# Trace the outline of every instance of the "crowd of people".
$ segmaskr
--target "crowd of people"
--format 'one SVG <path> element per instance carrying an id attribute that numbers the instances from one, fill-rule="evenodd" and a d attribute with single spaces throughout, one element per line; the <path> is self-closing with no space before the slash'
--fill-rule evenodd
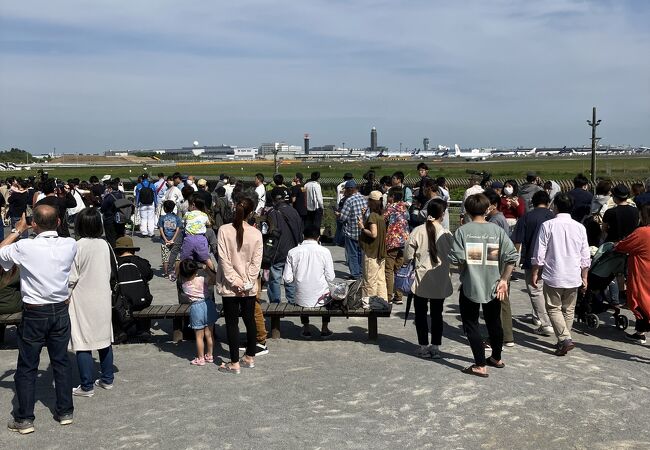
<path id="1" fill-rule="evenodd" d="M 299 172 L 289 182 L 279 173 L 268 183 L 260 172 L 248 189 L 241 180 L 223 175 L 210 189 L 207 181 L 178 173 L 165 177 L 161 172 L 154 180 L 144 173 L 128 193 L 119 179 L 59 180 L 10 179 L 0 189 L 0 199 L 11 233 L 0 243 L 0 263 L 4 270 L 0 287 L 0 313 L 23 311 L 17 336 L 19 354 L 15 379 L 18 402 L 8 428 L 24 434 L 34 431 L 34 391 L 40 351 L 47 346 L 54 372 L 57 401 L 55 419 L 64 425 L 72 423 L 73 396 L 92 397 L 96 389 L 113 388 L 113 345 L 149 335 L 150 321 L 133 318 L 133 312 L 148 307 L 153 299 L 148 285 L 154 275 L 150 262 L 136 254 L 140 250 L 126 233 L 127 223 L 138 222 L 141 236 L 160 243 L 162 276 L 175 285 L 179 301 L 191 304 L 189 325 L 196 337 L 196 357 L 189 362 L 196 367 L 215 362 L 213 326 L 218 319 L 215 292 L 221 297 L 230 357 L 217 366 L 220 372 L 234 374 L 255 367 L 256 357 L 269 353 L 261 305 L 264 287 L 270 303 L 289 302 L 305 307 L 326 306 L 332 301 L 336 275 L 331 252 L 319 242 L 323 233 L 325 205 L 319 172 L 313 172 L 306 183 Z M 625 337 L 642 344 L 650 327 L 650 180 L 636 192 L 604 180 L 598 182 L 593 196 L 585 176 L 575 176 L 574 189 L 563 193 L 555 181 L 544 182 L 532 171 L 521 186 L 514 180 L 491 182 L 473 175 L 463 197 L 459 228 L 450 231 L 449 208 L 450 194 L 444 178 L 429 178 L 427 164 L 418 164 L 419 181 L 407 186 L 402 171 L 381 177 L 369 170 L 358 184 L 348 172 L 336 189 L 334 244 L 344 248 L 348 283 L 360 283 L 362 308 L 403 303 L 405 296 L 414 302 L 418 357 L 441 358 L 444 301 L 453 295 L 452 270 L 459 271 L 459 307 L 462 324 L 475 361 L 462 372 L 487 378 L 487 367 L 504 368 L 502 348 L 515 345 L 509 295 L 515 269 L 521 265 L 532 308 L 532 319 L 537 334 L 557 338 L 556 356 L 563 356 L 576 347 L 571 334 L 577 297 L 589 287 L 588 273 L 595 250 L 605 243 L 628 256 L 628 270 L 611 281 L 603 300 L 613 304 L 626 303 L 636 318 L 635 332 Z M 80 384 L 73 388 L 68 348 L 76 354 Z M 312 338 L 308 316 L 302 316 L 302 338 Z M 330 337 L 329 316 L 323 316 L 320 337 Z M 246 327 L 246 343 L 240 347 L 239 316 Z M 407 272 L 408 287 L 399 289 L 395 279 Z M 489 336 L 483 337 L 478 324 L 481 309 Z M 95 375 L 92 351 L 99 353 L 100 373 Z"/>

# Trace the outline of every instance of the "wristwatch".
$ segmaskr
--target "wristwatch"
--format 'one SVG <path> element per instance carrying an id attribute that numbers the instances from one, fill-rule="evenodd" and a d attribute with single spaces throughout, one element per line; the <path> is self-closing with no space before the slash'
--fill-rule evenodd
<path id="1" fill-rule="evenodd" d="M 14 228 L 10 231 L 13 233 L 15 233 L 19 235 L 23 233 L 21 232 L 15 228 Z"/>

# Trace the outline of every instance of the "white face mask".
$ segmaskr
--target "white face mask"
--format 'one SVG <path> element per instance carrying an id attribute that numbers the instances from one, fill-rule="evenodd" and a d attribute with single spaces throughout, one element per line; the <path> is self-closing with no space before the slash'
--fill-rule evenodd
<path id="1" fill-rule="evenodd" d="M 503 190 L 506 195 L 512 195 L 514 191 L 512 187 L 508 186 L 509 187 L 505 187 L 504 190 Z"/>

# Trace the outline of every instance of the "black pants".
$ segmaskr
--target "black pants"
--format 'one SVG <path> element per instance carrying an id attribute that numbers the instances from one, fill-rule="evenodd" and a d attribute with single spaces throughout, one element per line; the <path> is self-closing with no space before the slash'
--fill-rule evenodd
<path id="1" fill-rule="evenodd" d="M 116 239 L 125 235 L 125 230 L 126 224 L 117 224 L 111 221 L 110 222 L 105 220 L 104 223 L 104 227 L 105 237 L 108 243 L 113 247 L 115 247 Z"/>
<path id="2" fill-rule="evenodd" d="M 460 291 L 459 305 L 462 323 L 471 348 L 477 366 L 486 366 L 485 350 L 482 337 L 479 328 L 479 312 L 482 304 L 474 302 L 466 297 L 461 286 Z M 501 310 L 501 305 L 500 301 L 496 299 L 482 305 L 484 319 L 487 328 L 490 342 L 492 349 L 492 357 L 497 360 L 501 359 L 503 340 L 503 333 L 500 314 Z"/>
<path id="3" fill-rule="evenodd" d="M 300 316 L 301 324 L 303 325 L 307 325 L 310 323 L 309 316 L 307 315 L 302 315 Z M 330 317 L 328 316 L 323 316 L 322 318 L 322 322 L 323 326 L 327 325 L 330 321 Z"/>
<path id="4" fill-rule="evenodd" d="M 320 230 L 322 222 L 323 214 L 323 209 L 319 209 L 312 211 L 307 211 L 305 226 L 315 226 Z"/>
<path id="5" fill-rule="evenodd" d="M 650 331 L 650 321 L 641 311 L 642 319 L 636 318 L 635 323 L 635 331 L 639 333 L 642 333 Z M 639 308 L 635 311 L 640 312 Z"/>
<path id="6" fill-rule="evenodd" d="M 256 297 L 252 296 L 246 297 L 223 297 L 223 313 L 225 318 L 231 362 L 235 363 L 239 361 L 239 314 L 241 309 L 242 318 L 246 328 L 246 355 L 254 357 L 256 352 L 256 327 L 254 319 L 254 314 Z"/>
<path id="7" fill-rule="evenodd" d="M 429 345 L 428 341 L 429 325 L 427 316 L 428 306 L 430 306 L 431 324 L 431 344 L 440 346 L 443 332 L 443 320 L 442 316 L 444 299 L 431 299 L 414 296 L 415 322 L 419 345 Z"/>

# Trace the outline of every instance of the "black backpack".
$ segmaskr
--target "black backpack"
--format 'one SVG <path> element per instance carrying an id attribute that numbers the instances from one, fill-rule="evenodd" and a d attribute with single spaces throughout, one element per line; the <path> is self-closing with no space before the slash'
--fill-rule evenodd
<path id="1" fill-rule="evenodd" d="M 143 205 L 152 205 L 154 202 L 155 193 L 148 183 L 147 185 L 143 185 L 139 192 L 139 202 Z"/>
<path id="2" fill-rule="evenodd" d="M 151 305 L 153 298 L 149 290 L 148 284 L 143 278 L 137 265 L 132 262 L 123 262 L 117 266 L 117 276 L 116 293 L 118 297 L 122 297 L 129 304 L 131 311 L 139 311 L 144 309 Z"/>
<path id="3" fill-rule="evenodd" d="M 125 198 L 117 198 L 112 193 L 111 195 L 114 199 L 114 204 L 116 211 L 114 218 L 114 222 L 117 224 L 126 224 L 130 221 L 134 208 L 132 202 Z"/>

